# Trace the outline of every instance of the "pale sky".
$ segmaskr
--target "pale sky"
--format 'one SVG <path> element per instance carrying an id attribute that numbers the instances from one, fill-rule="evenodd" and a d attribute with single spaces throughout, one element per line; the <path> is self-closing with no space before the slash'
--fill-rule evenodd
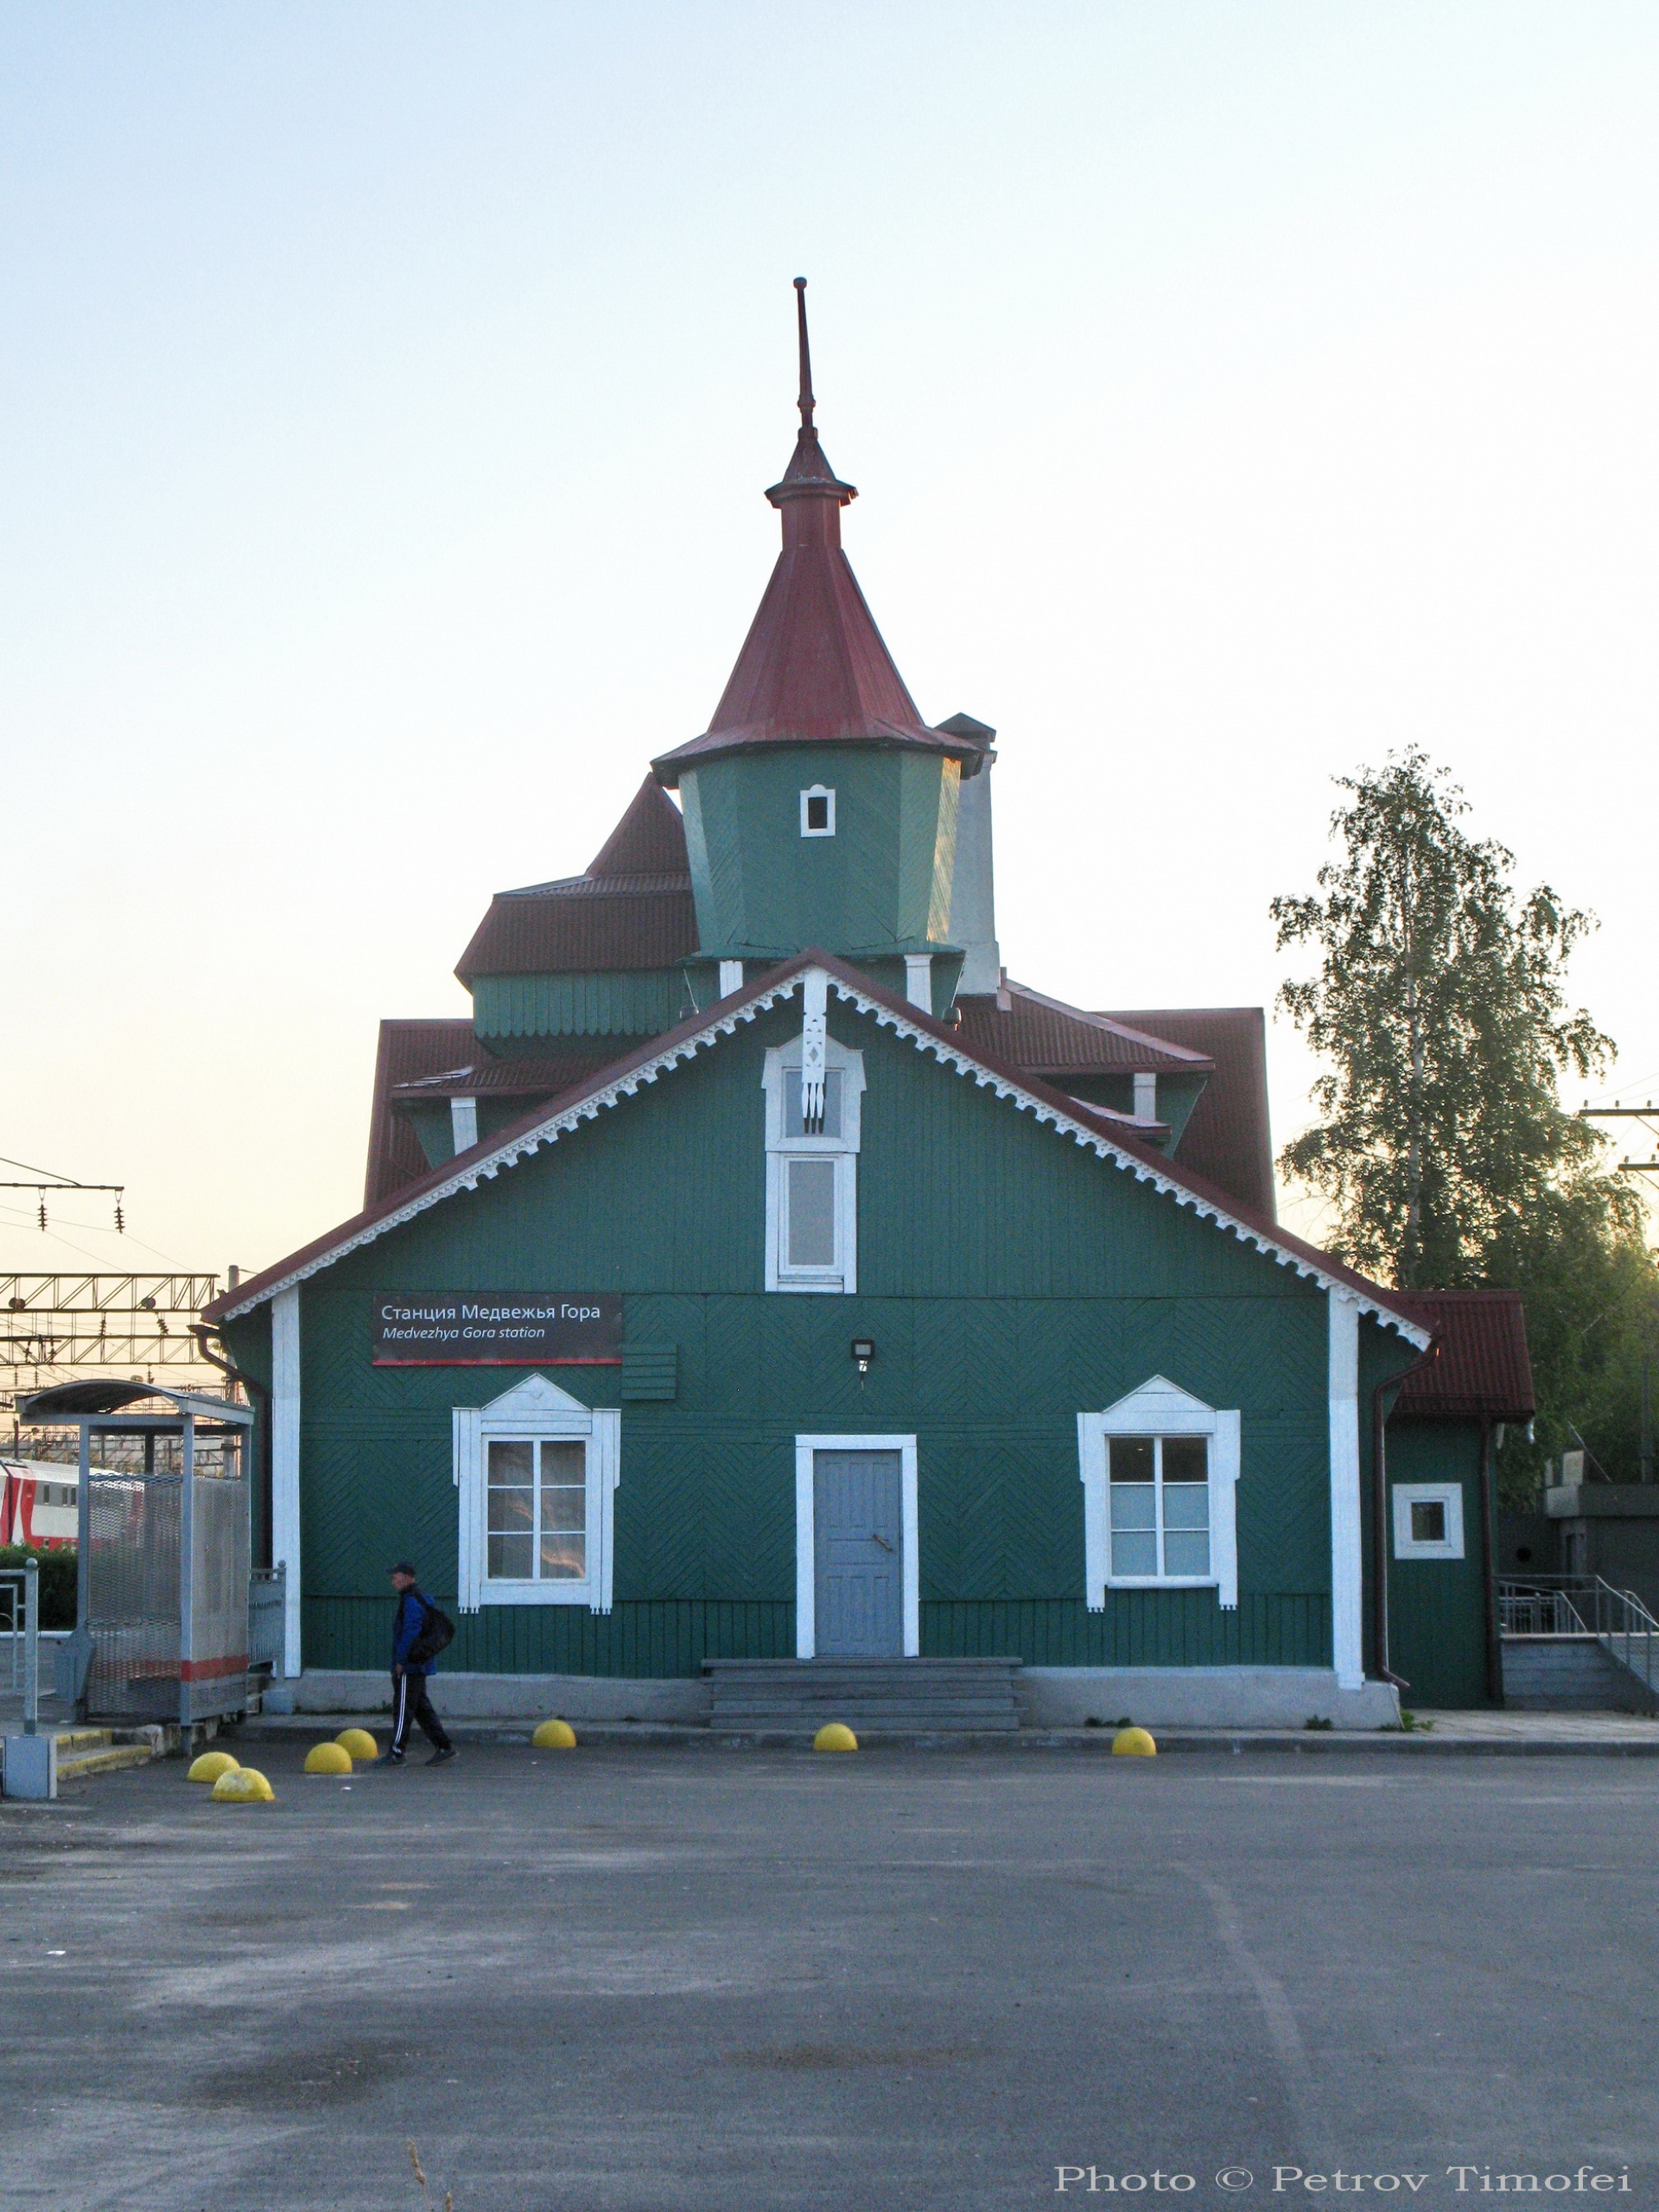
<path id="1" fill-rule="evenodd" d="M 1653 832 L 1659 446 L 1659 9 L 1589 0 L 1275 4 L 525 4 L 16 5 L 0 6 L 0 619 L 8 957 L 0 982 L 0 1154 L 127 1188 L 128 1236 L 112 1235 L 103 1200 L 66 1200 L 42 1237 L 26 1199 L 0 1210 L 0 1268 L 265 1265 L 359 1206 L 377 1020 L 467 1011 L 451 970 L 493 889 L 580 871 L 658 753 L 704 728 L 775 557 L 777 520 L 762 499 L 793 438 L 793 275 L 810 276 L 820 432 L 835 467 L 861 488 L 844 538 L 874 613 L 925 715 L 966 710 L 998 728 L 999 929 L 1015 977 L 1087 1006 L 1270 1002 L 1280 977 L 1267 901 L 1313 883 L 1338 773 L 1414 741 L 1458 773 L 1487 833 L 1604 925 L 1575 965 L 1577 991 L 1622 1049 L 1606 1096 L 1659 1091 Z M 1282 1020 L 1270 1033 L 1276 1140 L 1302 1125 L 1309 1065 Z"/>

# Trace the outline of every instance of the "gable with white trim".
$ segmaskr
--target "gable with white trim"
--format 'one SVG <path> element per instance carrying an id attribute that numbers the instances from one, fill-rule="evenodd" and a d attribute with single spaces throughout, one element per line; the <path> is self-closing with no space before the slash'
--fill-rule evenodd
<path id="1" fill-rule="evenodd" d="M 1421 1349 L 1430 1333 L 1414 1320 L 1392 1308 L 1376 1287 L 1357 1283 L 1318 1255 L 1192 1188 L 1171 1167 L 1125 1147 L 1090 1119 L 995 1068 L 831 969 L 797 969 L 607 1081 L 601 1080 L 580 1098 L 497 1143 L 368 1222 L 350 1226 L 278 1268 L 225 1311 L 226 1319 L 238 1319 L 295 1284 L 311 1279 L 349 1255 L 385 1236 L 463 1191 L 475 1190 L 645 1090 L 702 1054 L 714 1050 L 772 1008 L 802 996 L 808 975 L 821 976 L 829 994 L 962 1077 L 1071 1143 L 1326 1291 L 1337 1291 Z"/>

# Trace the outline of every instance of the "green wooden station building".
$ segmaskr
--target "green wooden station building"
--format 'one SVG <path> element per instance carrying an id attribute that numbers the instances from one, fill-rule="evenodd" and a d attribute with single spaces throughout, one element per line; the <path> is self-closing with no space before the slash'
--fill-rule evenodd
<path id="1" fill-rule="evenodd" d="M 853 486 L 835 476 L 817 436 L 801 307 L 801 429 L 772 501 L 783 550 L 707 730 L 664 751 L 586 872 L 495 895 L 459 964 L 473 1018 L 382 1025 L 364 1211 L 229 1293 L 209 1313 L 265 1420 L 264 1548 L 286 1571 L 286 1654 L 270 1700 L 315 1710 L 385 1694 L 388 1562 L 408 1554 L 460 1624 L 437 1694 L 448 1710 L 699 1719 L 721 1696 L 784 1701 L 825 1675 L 944 1698 L 970 1681 L 1027 1722 L 1397 1723 L 1401 1679 L 1412 1705 L 1478 1704 L 1500 1693 L 1492 1626 L 1491 1456 L 1494 1426 L 1532 1411 L 1519 1304 L 1501 1294 L 1405 1297 L 1368 1281 L 1276 1224 L 1260 1009 L 1085 1010 L 1009 981 L 995 937 L 991 806 L 995 731 L 964 715 L 925 722 L 876 627 L 840 544 Z"/>

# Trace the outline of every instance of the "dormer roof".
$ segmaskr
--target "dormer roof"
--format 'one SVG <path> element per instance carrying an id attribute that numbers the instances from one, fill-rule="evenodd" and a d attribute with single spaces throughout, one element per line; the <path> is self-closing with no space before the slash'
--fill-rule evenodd
<path id="1" fill-rule="evenodd" d="M 582 875 L 497 893 L 454 972 L 465 984 L 481 976 L 604 971 L 671 967 L 696 949 L 697 935 L 683 824 L 677 807 L 654 777 L 648 775 L 622 817 Z"/>

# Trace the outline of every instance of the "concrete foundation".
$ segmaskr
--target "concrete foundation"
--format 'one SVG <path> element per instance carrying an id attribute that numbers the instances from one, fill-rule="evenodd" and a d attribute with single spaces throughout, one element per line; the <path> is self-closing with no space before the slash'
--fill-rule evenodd
<path id="1" fill-rule="evenodd" d="M 1147 1669 L 1066 1669 L 1025 1667 L 1013 1678 L 1023 1726 L 1048 1728 L 1081 1727 L 1094 1720 L 1109 1725 L 1125 1717 L 1150 1726 L 1301 1728 L 1310 1718 L 1328 1721 L 1336 1728 L 1372 1730 L 1401 1726 L 1398 1694 L 1390 1686 L 1370 1682 L 1356 1690 L 1342 1690 L 1331 1669 L 1285 1668 Z M 639 1721 L 697 1726 L 709 1720 L 712 1687 L 703 1679 L 494 1675 L 442 1671 L 432 1679 L 433 1699 L 441 1713 L 458 1720 L 563 1717 L 574 1721 Z M 377 1713 L 391 1709 L 389 1674 L 355 1670 L 308 1670 L 298 1678 L 272 1682 L 261 1700 L 266 1713 Z"/>
<path id="2" fill-rule="evenodd" d="M 1390 1685 L 1367 1681 L 1360 1689 L 1342 1690 L 1332 1669 L 1262 1667 L 1198 1669 L 1128 1668 L 1096 1669 L 1023 1667 L 1014 1681 L 1024 1726 L 1052 1728 L 1084 1726 L 1093 1721 L 1111 1725 L 1125 1718 L 1150 1727 L 1302 1728 L 1311 1718 L 1330 1722 L 1335 1728 L 1372 1730 L 1402 1726 L 1398 1694 Z"/>
<path id="3" fill-rule="evenodd" d="M 702 1679 L 507 1675 L 441 1671 L 431 1678 L 432 1701 L 442 1715 L 458 1719 L 562 1718 L 600 1721 L 634 1720 L 697 1725 L 707 1721 L 711 1704 L 711 1686 Z M 298 1677 L 276 1681 L 262 1694 L 264 1713 L 378 1713 L 391 1711 L 390 1672 L 308 1669 Z"/>

